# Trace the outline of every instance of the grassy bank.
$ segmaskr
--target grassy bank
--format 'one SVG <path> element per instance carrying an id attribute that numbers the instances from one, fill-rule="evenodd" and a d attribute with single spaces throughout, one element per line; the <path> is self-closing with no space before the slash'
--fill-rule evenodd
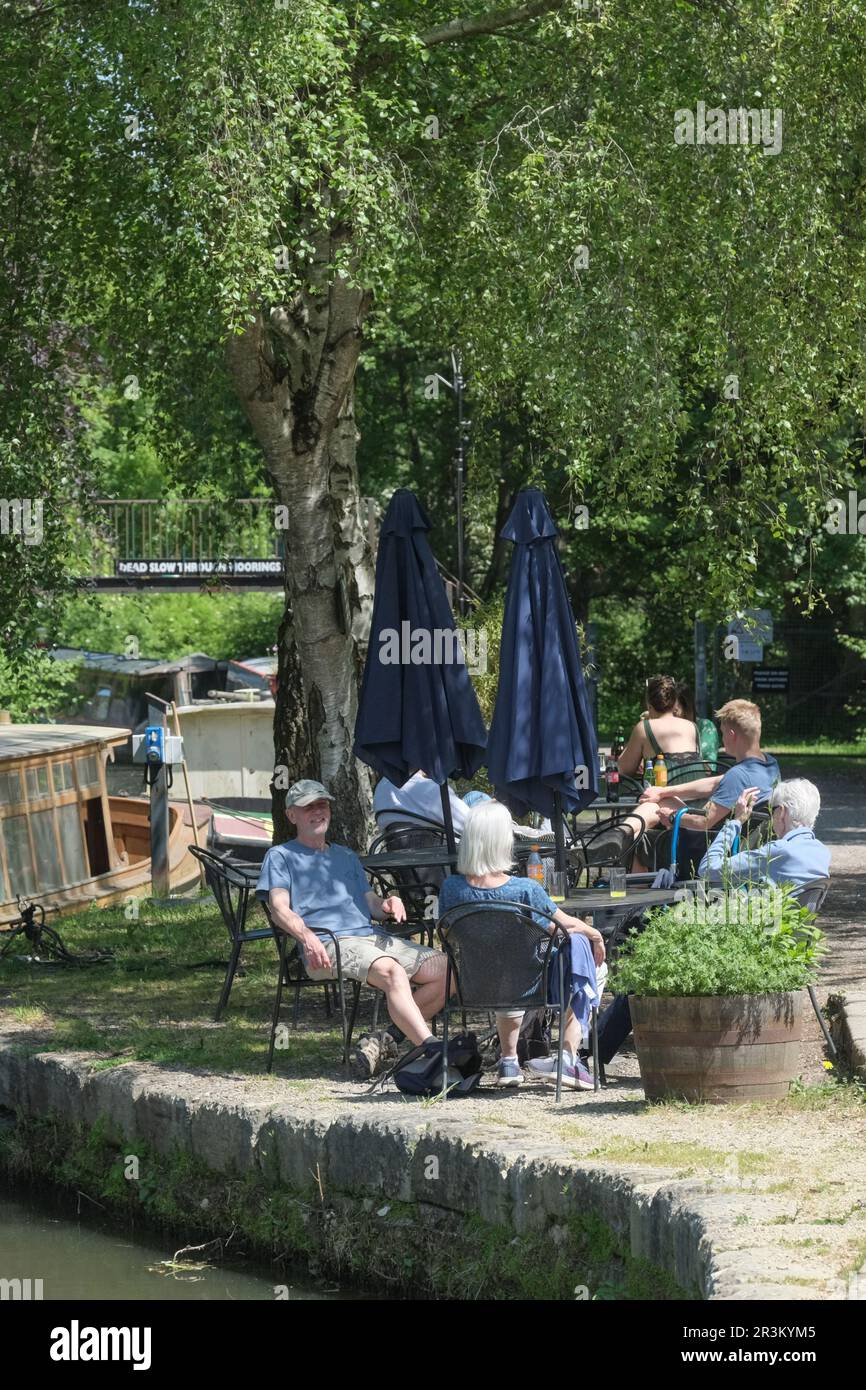
<path id="1" fill-rule="evenodd" d="M 252 943 L 244 951 L 244 974 L 236 978 L 228 1009 L 219 1025 L 212 1021 L 228 957 L 228 936 L 215 903 L 205 900 L 177 909 L 154 908 L 142 899 L 139 919 L 127 921 L 121 908 L 94 909 L 54 920 L 69 951 L 79 953 L 110 948 L 115 958 L 107 963 L 78 969 L 67 969 L 7 959 L 0 964 L 0 1011 L 39 1037 L 39 1047 L 55 1050 L 94 1050 L 103 1053 L 102 1067 L 133 1059 L 254 1075 L 264 1073 L 276 976 L 276 951 L 270 939 Z M 290 1035 L 290 1048 L 277 1054 L 279 1074 L 301 1078 L 336 1072 L 340 1054 L 339 1021 L 326 1016 L 323 990 L 302 993 L 303 1027 Z M 284 1017 L 289 1018 L 288 997 Z"/>
<path id="2" fill-rule="evenodd" d="M 635 1260 L 596 1216 L 583 1213 L 531 1236 L 516 1236 L 514 1230 L 430 1206 L 364 1199 L 311 1184 L 307 1191 L 293 1191 L 261 1172 L 229 1180 L 184 1153 L 165 1159 L 136 1142 L 136 1177 L 130 1177 L 129 1144 L 109 1135 L 102 1122 L 88 1130 L 52 1118 L 20 1116 L 0 1126 L 0 1169 L 15 1181 L 47 1181 L 99 1204 L 125 1225 L 170 1231 L 179 1248 L 214 1242 L 206 1257 L 219 1258 L 230 1242 L 234 1258 L 239 1252 L 273 1263 L 275 1289 L 289 1267 L 301 1265 L 314 1277 L 327 1276 L 393 1296 L 460 1299 L 598 1300 L 602 1299 L 679 1300 L 692 1296 L 644 1261 Z"/>
<path id="3" fill-rule="evenodd" d="M 856 782 L 860 787 L 866 779 L 866 744 L 859 742 L 842 743 L 825 740 L 817 740 L 806 743 L 780 743 L 768 742 L 766 746 L 779 760 L 784 778 L 803 776 L 820 784 L 820 778 L 824 777 Z"/>

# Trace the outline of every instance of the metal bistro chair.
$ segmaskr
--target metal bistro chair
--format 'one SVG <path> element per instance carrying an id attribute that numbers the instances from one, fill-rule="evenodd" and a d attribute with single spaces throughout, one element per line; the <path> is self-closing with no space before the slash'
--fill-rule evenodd
<path id="1" fill-rule="evenodd" d="M 586 887 L 591 886 L 591 876 L 594 870 L 596 881 L 603 870 L 615 867 L 630 869 L 637 846 L 634 829 L 613 817 L 602 822 L 590 832 L 579 832 L 567 855 L 569 864 L 576 872 L 575 887 L 580 886 L 581 876 L 586 875 Z"/>
<path id="2" fill-rule="evenodd" d="M 561 1101 L 561 1090 L 565 1016 L 569 1003 L 564 984 L 565 963 L 570 949 L 568 933 L 554 922 L 551 915 L 534 908 L 530 913 L 525 904 L 504 901 L 494 903 L 458 904 L 439 919 L 439 936 L 447 958 L 445 1005 L 443 1011 L 443 1056 L 447 1059 L 450 1014 L 453 1010 L 546 1009 L 548 1005 L 548 981 L 551 959 L 555 959 L 559 985 L 559 1028 L 556 1077 L 556 1102 Z M 597 1056 L 596 1011 L 593 1007 L 594 1061 Z M 447 1062 L 443 1067 L 443 1096 L 448 1093 Z M 536 917 L 544 917 L 554 930 L 538 925 Z M 456 984 L 455 1003 L 451 1003 L 451 984 Z M 594 1080 L 598 1086 L 596 1065 Z"/>
<path id="3" fill-rule="evenodd" d="M 298 942 L 274 923 L 268 905 L 264 902 L 262 906 L 269 925 L 264 934 L 272 935 L 277 949 L 279 966 L 277 988 L 274 1003 L 266 1071 L 272 1073 L 275 1043 L 284 988 L 294 988 L 295 994 L 293 1017 L 293 1027 L 297 1030 L 299 1015 L 301 989 L 310 986 L 324 988 L 327 1013 L 331 1013 L 329 982 L 312 980 L 307 974 Z M 335 945 L 337 978 L 336 985 L 336 998 L 340 1011 L 343 1042 L 342 1061 L 344 1065 L 348 1064 L 352 1035 L 357 1014 L 361 985 L 361 981 L 352 981 L 353 989 L 350 1011 L 347 1017 L 339 938 L 325 928 L 316 933 L 333 941 Z"/>
<path id="4" fill-rule="evenodd" d="M 319 929 L 318 934 L 333 941 L 335 945 L 337 980 L 333 982 L 312 980 L 308 975 L 298 943 L 274 924 L 267 904 L 262 904 L 269 926 L 268 934 L 272 934 L 278 951 L 279 973 L 273 1013 L 267 1068 L 268 1073 L 272 1070 L 276 1033 L 284 988 L 294 988 L 293 1028 L 298 1029 L 301 989 L 310 986 L 324 988 L 327 1014 L 332 1014 L 331 998 L 340 1011 L 343 1040 L 342 1063 L 347 1064 L 360 1001 L 361 982 L 353 980 L 351 1004 L 347 1015 L 339 938 L 325 929 Z M 432 945 L 434 923 L 432 919 L 421 921 L 407 920 L 406 924 L 377 923 L 373 926 L 393 936 L 409 938 L 419 935 L 427 938 L 427 944 Z M 372 1029 L 377 1030 L 379 1009 L 383 996 L 380 990 L 374 990 Z M 368 875 L 388 892 L 394 891 L 382 874 L 374 871 Z M 405 897 L 401 888 L 398 895 Z"/>
<path id="5" fill-rule="evenodd" d="M 217 1022 L 227 1005 L 243 946 L 250 942 L 270 937 L 270 929 L 266 927 L 247 931 L 245 926 L 250 903 L 250 895 L 254 893 L 259 867 L 250 865 L 245 868 L 242 863 L 234 862 L 228 857 L 192 845 L 189 850 L 203 865 L 206 882 L 217 902 L 231 941 L 231 950 L 225 978 L 215 1016 Z"/>
<path id="6" fill-rule="evenodd" d="M 433 919 L 426 915 L 429 897 L 437 897 L 448 871 L 445 867 L 427 866 L 420 868 L 405 866 L 391 870 L 368 869 L 368 874 L 375 889 L 384 897 L 396 891 L 402 899 L 407 909 L 407 923 L 416 927 L 416 931 L 402 933 L 413 936 L 422 930 L 428 937 L 427 944 L 432 944 Z M 417 849 L 438 849 L 446 846 L 447 840 L 444 828 L 412 816 L 405 822 L 395 823 L 383 829 L 369 847 L 368 856 L 384 851 L 409 851 Z"/>
<path id="7" fill-rule="evenodd" d="M 799 887 L 792 895 L 800 905 L 814 914 L 816 920 L 826 898 L 830 885 L 830 879 L 813 880 Z M 814 985 L 808 985 L 807 989 L 811 1003 L 828 1048 L 833 1058 L 837 1058 L 837 1049 L 832 1039 L 818 1002 L 816 991 Z"/>
<path id="8" fill-rule="evenodd" d="M 643 786 L 641 780 L 631 775 L 625 774 L 620 774 L 618 786 L 619 794 L 622 795 L 628 794 L 628 797 L 639 798 L 643 790 Z M 612 807 L 616 807 L 616 802 L 609 803 Z"/>

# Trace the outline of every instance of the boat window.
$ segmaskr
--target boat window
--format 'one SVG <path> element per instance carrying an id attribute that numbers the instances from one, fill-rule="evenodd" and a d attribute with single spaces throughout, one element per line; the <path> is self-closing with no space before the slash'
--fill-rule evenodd
<path id="1" fill-rule="evenodd" d="M 107 722 L 111 696 L 111 686 L 100 686 L 96 691 L 90 706 L 90 717 L 97 722 Z"/>
<path id="2" fill-rule="evenodd" d="M 15 770 L 0 774 L 0 804 L 9 804 L 18 802 L 22 800 L 21 781 L 19 771 Z"/>
<path id="3" fill-rule="evenodd" d="M 89 875 L 85 854 L 82 829 L 78 805 L 74 803 L 68 803 L 57 808 L 58 824 L 66 873 L 65 878 L 66 883 L 73 883 L 86 879 Z"/>
<path id="4" fill-rule="evenodd" d="M 63 873 L 54 832 L 54 809 L 46 810 L 31 812 L 30 818 L 36 858 L 38 865 L 40 891 L 63 886 Z"/>
<path id="5" fill-rule="evenodd" d="M 99 772 L 97 755 L 88 755 L 78 760 L 78 772 L 81 783 L 88 786 L 99 783 Z"/>
<path id="6" fill-rule="evenodd" d="M 10 884 L 10 898 L 32 894 L 35 890 L 35 883 L 29 839 L 27 829 L 27 818 L 23 816 L 7 817 L 2 823 L 8 864 Z"/>
<path id="7" fill-rule="evenodd" d="M 52 765 L 53 778 L 55 793 L 59 793 L 74 790 L 74 780 L 71 760 L 56 762 Z"/>
<path id="8" fill-rule="evenodd" d="M 29 801 L 34 801 L 49 798 L 51 794 L 48 769 L 46 765 L 27 767 L 26 772 L 27 796 Z"/>

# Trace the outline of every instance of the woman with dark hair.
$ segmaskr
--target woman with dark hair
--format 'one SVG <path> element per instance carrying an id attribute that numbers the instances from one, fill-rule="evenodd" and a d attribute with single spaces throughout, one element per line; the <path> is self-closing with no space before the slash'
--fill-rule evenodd
<path id="1" fill-rule="evenodd" d="M 620 772 L 628 776 L 638 776 L 645 759 L 655 760 L 659 755 L 663 756 L 668 769 L 700 760 L 700 741 L 696 724 L 680 714 L 682 685 L 667 675 L 656 675 L 646 681 L 647 714 L 634 727 L 627 743 L 618 760 Z"/>

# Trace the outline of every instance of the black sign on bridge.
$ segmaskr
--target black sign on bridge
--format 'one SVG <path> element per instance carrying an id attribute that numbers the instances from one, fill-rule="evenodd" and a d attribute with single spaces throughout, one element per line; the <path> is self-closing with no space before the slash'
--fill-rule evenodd
<path id="1" fill-rule="evenodd" d="M 752 694 L 788 693 L 790 684 L 790 668 L 754 667 L 752 674 Z"/>

